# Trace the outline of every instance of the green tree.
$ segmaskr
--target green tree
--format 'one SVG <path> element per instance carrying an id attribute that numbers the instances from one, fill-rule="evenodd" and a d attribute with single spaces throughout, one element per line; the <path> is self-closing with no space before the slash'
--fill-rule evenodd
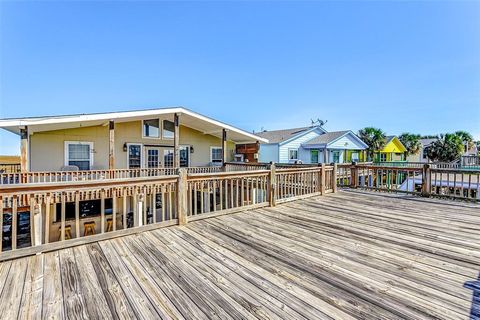
<path id="1" fill-rule="evenodd" d="M 420 150 L 422 146 L 421 147 L 420 138 L 421 136 L 417 134 L 406 133 L 402 133 L 399 137 L 399 139 L 405 147 L 407 149 L 406 153 L 407 157 L 409 155 L 413 155 L 419 153 Z"/>
<path id="2" fill-rule="evenodd" d="M 428 158 L 434 161 L 446 162 L 450 162 L 455 160 L 459 158 L 462 154 L 464 150 L 464 143 L 462 139 L 459 135 L 455 134 L 448 133 L 440 135 L 439 139 L 433 142 L 429 147 L 427 151 Z"/>
<path id="3" fill-rule="evenodd" d="M 374 152 L 383 149 L 386 143 L 386 135 L 381 129 L 372 127 L 367 127 L 359 130 L 358 135 L 368 146 L 367 152 L 369 160 L 372 160 L 374 156 Z"/>

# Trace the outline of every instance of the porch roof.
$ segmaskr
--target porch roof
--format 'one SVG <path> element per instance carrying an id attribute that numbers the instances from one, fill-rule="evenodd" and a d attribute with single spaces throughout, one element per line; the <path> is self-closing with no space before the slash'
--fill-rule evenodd
<path id="1" fill-rule="evenodd" d="M 250 143 L 258 141 L 264 143 L 268 143 L 268 139 L 264 138 L 222 122 L 192 111 L 183 107 L 169 107 L 167 108 L 161 108 L 131 111 L 100 113 L 33 117 L 0 119 L 0 127 L 15 134 L 20 134 L 20 130 L 26 126 L 29 128 L 29 133 L 49 131 L 101 125 L 108 125 L 108 121 L 112 120 L 116 122 L 126 122 L 151 118 L 154 117 L 167 117 L 171 114 L 172 122 L 174 113 L 180 114 L 180 124 L 213 136 L 222 137 L 222 129 L 228 130 L 228 139 L 237 143 Z"/>

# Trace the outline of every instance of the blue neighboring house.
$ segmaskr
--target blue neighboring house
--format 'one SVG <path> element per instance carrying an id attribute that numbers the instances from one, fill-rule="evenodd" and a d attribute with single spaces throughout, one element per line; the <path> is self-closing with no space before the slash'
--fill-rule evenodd
<path id="1" fill-rule="evenodd" d="M 368 147 L 357 135 L 350 130 L 332 132 L 328 132 L 320 126 L 307 127 L 269 131 L 265 131 L 255 134 L 270 141 L 269 142 L 260 144 L 259 155 L 259 162 L 294 163 L 314 164 L 315 163 L 346 163 L 354 161 L 364 161 L 365 155 L 365 151 Z"/>

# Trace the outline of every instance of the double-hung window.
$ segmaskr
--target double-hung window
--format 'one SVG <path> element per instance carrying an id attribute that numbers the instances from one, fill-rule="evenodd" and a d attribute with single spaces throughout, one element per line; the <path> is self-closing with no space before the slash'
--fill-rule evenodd
<path id="1" fill-rule="evenodd" d="M 149 119 L 147 120 L 143 120 L 143 137 L 148 138 L 160 138 L 160 120 L 158 119 Z"/>
<path id="2" fill-rule="evenodd" d="M 65 141 L 65 166 L 77 166 L 81 170 L 90 170 L 93 163 L 93 142 Z"/>
<path id="3" fill-rule="evenodd" d="M 298 150 L 296 149 L 289 149 L 288 152 L 288 159 L 291 160 L 298 160 Z"/>
<path id="4" fill-rule="evenodd" d="M 212 163 L 220 163 L 223 161 L 222 152 L 222 148 L 220 147 L 211 147 L 210 150 L 210 159 Z"/>

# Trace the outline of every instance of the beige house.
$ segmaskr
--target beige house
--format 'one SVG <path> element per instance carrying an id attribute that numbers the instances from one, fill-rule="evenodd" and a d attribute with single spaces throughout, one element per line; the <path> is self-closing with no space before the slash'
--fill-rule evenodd
<path id="1" fill-rule="evenodd" d="M 21 136 L 21 157 L 22 171 L 90 170 L 123 169 L 168 167 L 205 166 L 220 165 L 225 161 L 233 161 L 235 154 L 235 145 L 242 143 L 268 142 L 267 140 L 245 131 L 181 107 L 148 110 L 106 113 L 10 119 L 0 119 L 0 127 Z"/>

